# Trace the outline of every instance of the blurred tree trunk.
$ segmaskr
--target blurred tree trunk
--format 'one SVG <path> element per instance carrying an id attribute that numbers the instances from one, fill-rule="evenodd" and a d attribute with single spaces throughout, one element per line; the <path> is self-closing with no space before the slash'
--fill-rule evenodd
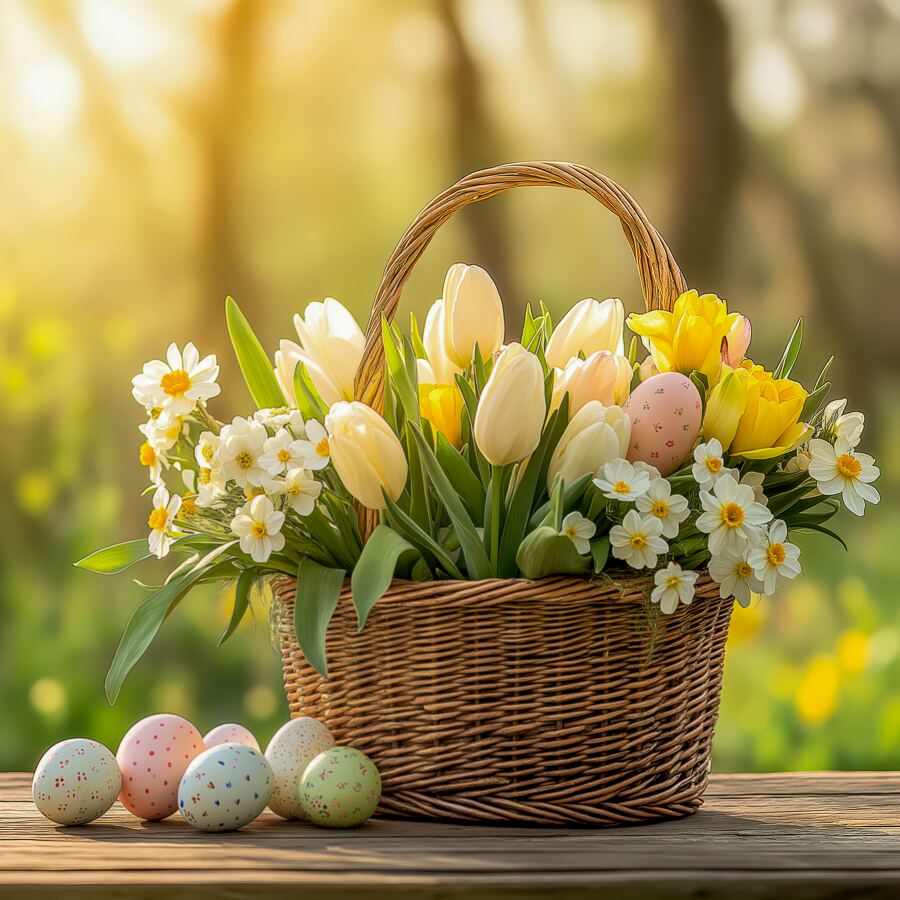
<path id="1" fill-rule="evenodd" d="M 670 162 L 671 214 L 666 237 L 690 285 L 702 290 L 717 290 L 731 209 L 740 172 L 740 128 L 730 103 L 732 69 L 729 28 L 725 15 L 716 0 L 655 0 L 663 43 L 668 52 L 670 93 L 667 100 L 671 133 Z"/>
<path id="2" fill-rule="evenodd" d="M 491 116 L 486 108 L 482 76 L 468 47 L 461 26 L 455 0 L 438 0 L 437 11 L 444 28 L 449 48 L 449 61 L 446 73 L 446 94 L 450 117 L 450 144 L 452 152 L 454 180 L 470 172 L 504 162 L 499 153 Z M 524 309 L 516 289 L 511 265 L 507 218 L 501 201 L 494 199 L 467 207 L 460 219 L 467 231 L 473 257 L 470 261 L 483 266 L 489 272 L 496 283 L 503 299 L 507 325 L 507 336 L 519 332 L 524 316 Z"/>

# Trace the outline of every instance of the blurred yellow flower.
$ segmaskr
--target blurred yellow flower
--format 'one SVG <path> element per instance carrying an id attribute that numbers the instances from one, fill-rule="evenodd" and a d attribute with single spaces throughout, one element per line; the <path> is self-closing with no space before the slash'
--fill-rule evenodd
<path id="1" fill-rule="evenodd" d="M 858 629 L 850 629 L 841 634 L 838 639 L 836 647 L 837 657 L 842 669 L 849 674 L 858 674 L 866 668 L 869 652 L 869 638 L 866 633 Z"/>
<path id="2" fill-rule="evenodd" d="M 676 371 L 688 375 L 694 370 L 704 373 L 712 385 L 718 381 L 722 365 L 723 340 L 743 330 L 744 318 L 738 313 L 728 313 L 726 302 L 714 294 L 699 295 L 696 290 L 689 290 L 679 297 L 672 311 L 655 310 L 644 314 L 632 314 L 627 321 L 628 327 L 642 338 L 660 372 Z M 737 353 L 729 354 L 732 361 L 740 360 L 747 345 L 742 341 Z"/>
<path id="3" fill-rule="evenodd" d="M 33 708 L 42 715 L 51 716 L 63 711 L 66 705 L 67 698 L 64 686 L 56 679 L 45 677 L 34 682 L 29 691 L 29 700 Z"/>
<path id="4" fill-rule="evenodd" d="M 765 606 L 759 602 L 753 602 L 747 607 L 735 605 L 729 630 L 727 647 L 731 648 L 751 641 L 758 633 L 764 625 L 767 615 Z M 754 597 L 757 601 L 759 597 Z"/>
<path id="5" fill-rule="evenodd" d="M 25 473 L 19 478 L 16 484 L 16 497 L 20 507 L 27 513 L 37 516 L 42 514 L 48 510 L 55 500 L 55 490 L 53 482 L 49 476 L 43 472 L 34 470 Z"/>
<path id="6" fill-rule="evenodd" d="M 782 455 L 792 450 L 811 433 L 810 427 L 798 421 L 808 393 L 797 383 L 789 379 L 775 379 L 772 374 L 747 359 L 739 367 L 732 369 L 726 368 L 725 374 L 710 394 L 703 420 L 703 435 L 705 440 L 718 439 L 724 449 L 732 454 L 754 459 L 764 459 Z"/>
<path id="7" fill-rule="evenodd" d="M 811 660 L 804 673 L 795 698 L 795 704 L 799 717 L 809 725 L 821 725 L 832 716 L 836 708 L 840 683 L 840 670 L 837 662 L 833 657 L 821 655 Z"/>
<path id="8" fill-rule="evenodd" d="M 463 406 L 462 396 L 457 386 L 438 384 L 419 384 L 419 398 L 421 415 L 432 424 L 435 429 L 443 434 L 454 447 L 459 448 L 461 441 L 461 418 Z"/>

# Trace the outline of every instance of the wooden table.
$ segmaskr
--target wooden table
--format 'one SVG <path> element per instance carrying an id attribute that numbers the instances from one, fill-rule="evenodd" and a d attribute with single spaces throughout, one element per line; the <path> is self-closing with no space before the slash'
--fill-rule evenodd
<path id="1" fill-rule="evenodd" d="M 381 818 L 352 831 L 325 830 L 306 824 L 285 822 L 268 813 L 240 832 L 212 836 L 192 831 L 178 815 L 158 824 L 139 823 L 118 805 L 97 823 L 75 828 L 59 828 L 41 817 L 30 802 L 30 775 L 0 775 L 0 897 L 50 898 L 243 897 L 377 898 L 396 897 L 458 898 L 693 897 L 811 898 L 816 897 L 900 897 L 900 773 L 805 773 L 785 775 L 714 775 L 702 810 L 692 818 L 616 829 L 494 827 L 412 823 Z"/>

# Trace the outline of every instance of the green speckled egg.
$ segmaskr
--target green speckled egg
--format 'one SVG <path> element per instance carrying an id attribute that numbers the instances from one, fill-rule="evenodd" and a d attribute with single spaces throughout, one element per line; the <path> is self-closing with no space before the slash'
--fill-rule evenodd
<path id="1" fill-rule="evenodd" d="M 319 825 L 329 827 L 352 827 L 362 824 L 375 812 L 381 796 L 381 778 L 376 766 L 368 756 L 352 747 L 336 746 L 315 756 L 306 768 L 300 781 L 299 790 L 301 804 L 309 820 Z"/>

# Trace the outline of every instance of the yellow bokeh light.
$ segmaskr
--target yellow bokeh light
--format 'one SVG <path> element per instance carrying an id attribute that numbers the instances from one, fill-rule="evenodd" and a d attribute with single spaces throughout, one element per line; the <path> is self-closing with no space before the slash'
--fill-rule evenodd
<path id="1" fill-rule="evenodd" d="M 279 701 L 278 696 L 273 688 L 266 684 L 259 684 L 248 689 L 244 694 L 243 703 L 247 715 L 254 719 L 259 720 L 265 719 L 273 715 L 277 708 Z"/>
<path id="2" fill-rule="evenodd" d="M 838 639 L 836 647 L 837 657 L 842 669 L 849 674 L 858 674 L 866 668 L 869 652 L 869 638 L 866 633 L 858 629 L 851 629 L 842 633 Z"/>
<path id="3" fill-rule="evenodd" d="M 40 679 L 33 683 L 29 691 L 29 700 L 32 706 L 38 713 L 48 716 L 56 715 L 65 709 L 67 698 L 66 691 L 63 685 L 56 679 L 46 677 Z"/>
<path id="4" fill-rule="evenodd" d="M 840 684 L 840 670 L 837 662 L 833 657 L 822 655 L 812 658 L 803 675 L 795 699 L 797 713 L 804 722 L 811 725 L 819 725 L 830 719 L 836 709 Z"/>

